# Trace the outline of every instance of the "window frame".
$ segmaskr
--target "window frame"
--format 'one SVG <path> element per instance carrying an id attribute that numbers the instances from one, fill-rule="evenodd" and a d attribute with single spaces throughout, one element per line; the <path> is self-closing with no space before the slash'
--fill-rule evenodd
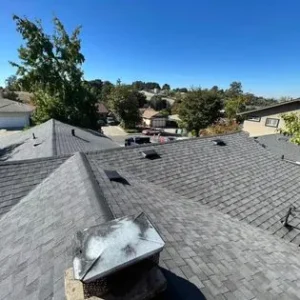
<path id="1" fill-rule="evenodd" d="M 266 118 L 265 125 L 267 127 L 278 128 L 279 123 L 280 119 L 276 118 Z M 267 124 L 268 120 L 276 120 L 277 121 L 276 126 L 270 125 Z"/>
<path id="2" fill-rule="evenodd" d="M 260 122 L 261 121 L 261 117 L 259 116 L 249 116 L 247 119 L 247 121 L 256 122 Z M 251 119 L 252 118 L 254 119 Z"/>

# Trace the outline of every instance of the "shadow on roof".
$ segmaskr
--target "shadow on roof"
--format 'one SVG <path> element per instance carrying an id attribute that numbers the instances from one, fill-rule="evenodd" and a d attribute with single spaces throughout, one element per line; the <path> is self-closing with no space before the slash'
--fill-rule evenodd
<path id="1" fill-rule="evenodd" d="M 189 281 L 181 277 L 180 277 L 166 269 L 162 268 L 161 269 L 167 281 L 167 288 L 161 295 L 157 296 L 154 300 L 167 300 L 165 299 L 172 300 L 195 300 L 193 299 L 202 300 L 206 300 L 206 298 L 205 297 L 197 286 L 193 284 Z"/>
<path id="2" fill-rule="evenodd" d="M 4 148 L 0 149 L 0 161 L 5 161 L 12 157 L 12 155 L 15 150 L 16 149 L 24 143 L 25 141 L 21 142 L 23 143 L 18 143 L 10 145 Z"/>

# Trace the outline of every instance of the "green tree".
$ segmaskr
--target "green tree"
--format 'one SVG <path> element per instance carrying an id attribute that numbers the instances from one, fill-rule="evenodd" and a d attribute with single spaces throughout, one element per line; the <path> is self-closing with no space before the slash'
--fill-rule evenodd
<path id="1" fill-rule="evenodd" d="M 236 118 L 238 113 L 241 112 L 245 111 L 245 100 L 241 95 L 240 97 L 227 100 L 225 106 L 225 113 L 227 118 L 232 119 Z"/>
<path id="2" fill-rule="evenodd" d="M 139 91 L 144 89 L 145 87 L 145 83 L 141 81 L 136 81 L 132 83 L 132 87 L 137 90 L 139 90 Z"/>
<path id="3" fill-rule="evenodd" d="M 17 77 L 16 75 L 12 75 L 10 76 L 5 80 L 6 88 L 7 89 L 11 91 L 16 91 L 20 90 L 18 83 Z"/>
<path id="4" fill-rule="evenodd" d="M 150 107 L 157 111 L 160 111 L 164 109 L 169 109 L 170 107 L 170 105 L 167 100 L 163 99 L 162 97 L 158 95 L 154 95 L 150 100 L 149 103 Z"/>
<path id="5" fill-rule="evenodd" d="M 19 54 L 20 64 L 11 62 L 12 66 L 17 67 L 17 74 L 20 78 L 20 82 L 25 89 L 34 93 L 33 101 L 36 106 L 34 118 L 37 123 L 43 122 L 50 118 L 55 118 L 62 121 L 76 125 L 87 127 L 96 128 L 98 116 L 95 105 L 97 100 L 88 89 L 83 80 L 83 72 L 80 68 L 84 61 L 84 57 L 81 52 L 80 27 L 76 28 L 71 35 L 67 33 L 62 23 L 58 18 L 54 18 L 54 33 L 48 36 L 44 31 L 40 20 L 33 22 L 26 18 L 22 18 L 15 16 L 12 18 L 16 21 L 17 30 L 21 35 L 25 43 L 18 50 Z"/>
<path id="6" fill-rule="evenodd" d="M 285 125 L 284 129 L 280 129 L 280 132 L 284 134 L 286 134 L 292 136 L 291 138 L 291 142 L 296 143 L 294 144 L 300 145 L 300 114 L 294 113 L 290 113 L 286 114 L 283 114 L 282 117 L 285 123 Z"/>
<path id="7" fill-rule="evenodd" d="M 225 93 L 228 98 L 236 98 L 242 95 L 243 93 L 242 87 L 242 83 L 240 82 L 235 81 L 231 83 L 229 89 L 227 89 Z"/>
<path id="8" fill-rule="evenodd" d="M 162 86 L 162 90 L 170 91 L 170 89 L 171 89 L 169 84 L 165 84 Z"/>
<path id="9" fill-rule="evenodd" d="M 140 121 L 140 115 L 138 107 L 139 101 L 137 95 L 137 91 L 133 91 L 131 87 L 120 83 L 113 88 L 108 98 L 109 100 L 109 105 L 111 109 L 121 123 L 124 128 L 134 128 Z"/>
<path id="10" fill-rule="evenodd" d="M 210 90 L 203 90 L 200 88 L 189 91 L 182 100 L 179 107 L 179 116 L 186 126 L 187 130 L 195 132 L 198 137 L 200 129 L 205 129 L 209 125 L 210 125 L 217 120 L 220 114 L 220 110 L 222 109 L 222 102 L 218 93 L 214 91 Z"/>

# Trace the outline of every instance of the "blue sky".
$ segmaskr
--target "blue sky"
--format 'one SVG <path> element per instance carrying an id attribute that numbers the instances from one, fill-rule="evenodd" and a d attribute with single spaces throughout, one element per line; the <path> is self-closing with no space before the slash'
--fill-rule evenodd
<path id="1" fill-rule="evenodd" d="M 234 80 L 241 81 L 245 90 L 259 95 L 275 97 L 285 96 L 300 97 L 300 0 L 187 0 L 183 1 L 133 0 L 74 0 L 70 1 L 54 0 L 15 0 L 13 1 L 2 1 L 0 13 L 0 85 L 3 85 L 5 78 L 14 73 L 14 69 L 8 64 L 8 60 L 17 60 L 17 48 L 22 42 L 12 19 L 12 14 L 42 19 L 46 31 L 51 32 L 52 27 L 51 20 L 54 14 L 60 18 L 69 31 L 82 24 L 82 49 L 86 59 L 84 66 L 85 79 L 101 78 L 115 82 L 119 77 L 124 82 L 131 82 L 135 80 L 155 81 L 161 84 L 168 83 L 173 87 L 185 87 L 196 86 L 209 87 L 216 85 L 225 88 Z"/>

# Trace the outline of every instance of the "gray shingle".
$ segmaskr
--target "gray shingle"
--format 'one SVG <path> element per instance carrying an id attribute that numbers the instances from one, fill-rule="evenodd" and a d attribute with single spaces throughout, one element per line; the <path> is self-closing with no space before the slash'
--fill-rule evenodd
<path id="1" fill-rule="evenodd" d="M 30 159 L 45 157 L 50 157 L 60 155 L 72 154 L 76 152 L 109 149 L 119 147 L 116 143 L 109 138 L 93 130 L 87 130 L 65 124 L 61 122 L 52 119 L 42 124 L 34 127 L 27 130 L 0 138 L 0 161 L 6 161 Z M 70 133 L 73 128 L 75 131 L 75 137 Z M 32 137 L 34 133 L 35 139 Z"/>
<path id="2" fill-rule="evenodd" d="M 0 271 L 0 285 L 5 284 L 5 288 L 0 290 L 8 294 L 8 299 L 23 299 L 26 295 L 30 299 L 46 299 L 54 297 L 56 299 L 64 299 L 63 278 L 65 269 L 72 265 L 72 245 L 73 237 L 78 230 L 109 220 L 111 216 L 110 212 L 104 209 L 99 203 L 101 195 L 93 185 L 92 173 L 87 170 L 87 166 L 79 154 L 76 154 L 62 164 L 29 193 L 16 205 L 11 208 L 10 212 L 0 219 L 0 227 L 5 230 L 0 230 L 0 260 L 2 264 Z M 4 299 L 4 295 L 0 295 L 0 299 Z"/>
<path id="3" fill-rule="evenodd" d="M 188 201 L 196 201 L 250 224 L 260 227 L 273 233 L 295 242 L 300 242 L 296 237 L 300 235 L 300 231 L 287 235 L 288 229 L 282 227 L 281 221 L 291 204 L 300 208 L 300 201 L 298 195 L 300 184 L 298 179 L 300 175 L 300 167 L 283 161 L 262 147 L 244 134 L 240 133 L 220 137 L 228 145 L 222 147 L 214 145 L 212 140 L 216 138 L 203 138 L 158 145 L 154 145 L 129 149 L 118 149 L 96 153 L 91 152 L 87 154 L 92 165 L 100 165 L 104 168 L 108 167 L 121 169 L 186 197 Z M 140 153 L 141 149 L 154 149 L 161 155 L 161 159 L 151 161 L 143 159 Z M 294 221 L 300 223 L 300 219 L 296 217 Z"/>
<path id="4" fill-rule="evenodd" d="M 161 256 L 161 265 L 183 279 L 188 280 L 200 289 L 207 299 L 225 298 L 232 294 L 238 299 L 252 299 L 256 296 L 260 299 L 267 297 L 271 299 L 277 297 L 279 290 L 283 293 L 282 298 L 294 297 L 294 289 L 300 288 L 299 280 L 300 276 L 300 255 L 297 246 L 286 242 L 246 223 L 235 220 L 198 202 L 192 201 L 171 191 L 140 179 L 124 170 L 116 169 L 131 184 L 125 186 L 120 183 L 110 182 L 106 176 L 100 164 L 94 163 L 92 167 L 100 187 L 113 213 L 118 216 L 136 213 L 143 211 L 149 216 L 160 232 L 166 243 L 166 247 Z M 293 288 L 293 290 L 279 289 L 282 282 Z M 260 282 L 263 287 L 257 290 L 256 282 Z M 176 294 L 181 292 L 172 286 Z"/>
<path id="5" fill-rule="evenodd" d="M 0 112 L 3 113 L 29 113 L 33 111 L 33 107 L 19 102 L 10 100 L 5 98 L 0 98 Z"/>
<path id="6" fill-rule="evenodd" d="M 279 134 L 272 134 L 268 135 L 260 136 L 254 139 L 260 144 L 264 146 L 265 148 L 279 157 L 280 158 L 283 154 L 286 159 L 289 159 L 293 161 L 300 161 L 300 148 L 298 145 L 294 144 L 289 141 L 290 137 Z"/>

